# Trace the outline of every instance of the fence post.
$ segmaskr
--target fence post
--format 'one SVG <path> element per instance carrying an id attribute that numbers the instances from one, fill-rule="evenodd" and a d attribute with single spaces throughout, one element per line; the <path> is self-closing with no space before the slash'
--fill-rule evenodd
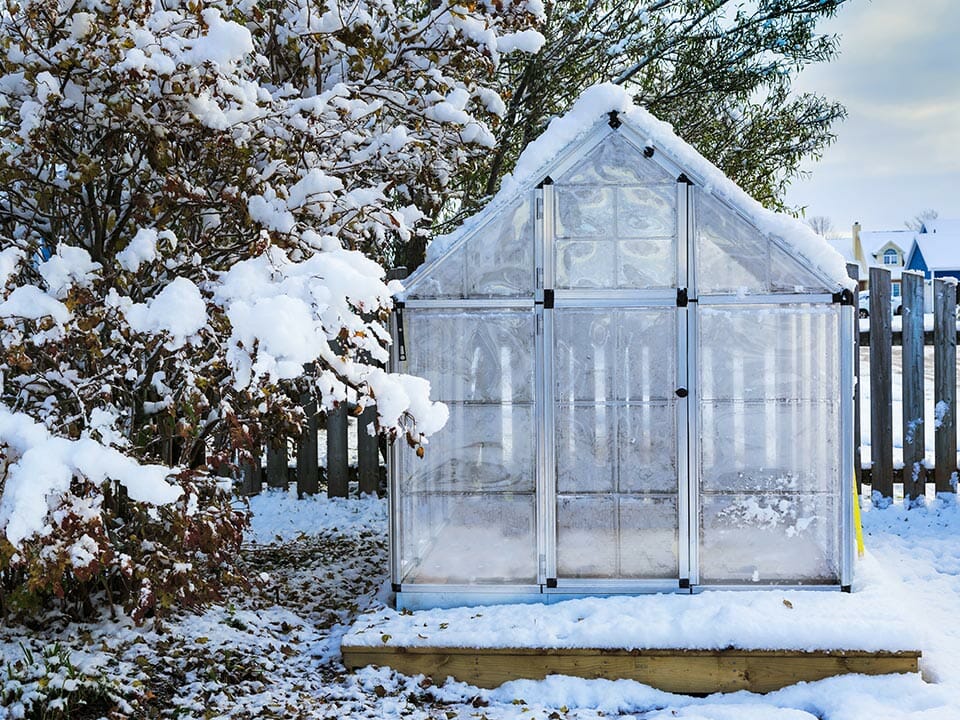
<path id="1" fill-rule="evenodd" d="M 268 487 L 274 489 L 286 489 L 288 482 L 288 454 L 286 438 L 284 437 L 281 445 L 275 447 L 269 443 L 267 447 L 267 458 L 266 477 Z"/>
<path id="2" fill-rule="evenodd" d="M 341 402 L 337 407 L 327 412 L 326 419 L 327 475 L 327 497 L 348 497 L 349 483 L 348 450 L 347 436 L 348 422 L 346 402 Z"/>
<path id="3" fill-rule="evenodd" d="M 297 445 L 297 489 L 298 497 L 317 494 L 319 485 L 317 404 L 312 391 L 302 394 L 301 403 L 306 417 Z"/>
<path id="4" fill-rule="evenodd" d="M 374 428 L 377 415 L 376 405 L 370 405 L 364 409 L 357 422 L 358 471 L 359 493 L 376 493 L 379 485 L 379 442 Z M 369 431 L 374 429 L 374 435 Z"/>
<path id="5" fill-rule="evenodd" d="M 925 480 L 924 456 L 925 451 L 924 398 L 924 344 L 923 307 L 924 277 L 922 273 L 904 271 L 901 276 L 902 294 L 902 393 L 903 407 L 902 426 L 903 448 L 903 478 L 905 505 L 911 507 L 924 496 Z"/>
<path id="6" fill-rule="evenodd" d="M 953 483 L 957 467 L 956 457 L 957 447 L 955 412 L 956 388 L 956 285 L 954 280 L 934 279 L 934 351 L 935 453 L 935 486 L 937 494 L 954 492 Z"/>
<path id="7" fill-rule="evenodd" d="M 854 475 L 858 496 L 862 494 L 861 417 L 860 399 L 861 395 L 860 382 L 860 342 L 859 319 L 859 303 L 855 307 L 854 353 L 853 357 L 854 377 L 854 466 Z M 859 265 L 855 263 L 847 263 L 847 275 L 856 282 L 859 290 Z"/>
<path id="8" fill-rule="evenodd" d="M 872 463 L 871 476 L 872 492 L 876 500 L 877 493 L 883 499 L 877 504 L 884 507 L 892 501 L 893 493 L 892 428 L 892 340 L 891 281 L 890 272 L 883 268 L 869 268 L 870 308 L 870 349 L 871 427 L 871 453 Z"/>
<path id="9" fill-rule="evenodd" d="M 254 448 L 250 459 L 242 464 L 241 469 L 242 484 L 241 491 L 244 496 L 251 496 L 260 494 L 262 482 L 262 475 L 260 455 L 260 448 Z"/>

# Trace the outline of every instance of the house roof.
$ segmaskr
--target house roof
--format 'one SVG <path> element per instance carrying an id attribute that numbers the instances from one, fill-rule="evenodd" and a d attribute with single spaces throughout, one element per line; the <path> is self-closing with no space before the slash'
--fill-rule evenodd
<path id="1" fill-rule="evenodd" d="M 930 270 L 960 269 L 960 221 L 956 221 L 956 229 L 952 231 L 945 228 L 936 232 L 925 232 L 917 233 L 915 237 L 916 246 L 922 254 L 926 266 Z"/>
<path id="2" fill-rule="evenodd" d="M 941 219 L 937 218 L 924 222 L 921 228 L 921 234 L 935 234 L 946 233 L 955 235 L 960 235 L 960 219 Z"/>
<path id="3" fill-rule="evenodd" d="M 483 209 L 450 234 L 435 238 L 427 249 L 427 266 L 502 210 L 521 193 L 529 190 L 545 178 L 553 166 L 559 163 L 569 150 L 595 130 L 608 124 L 610 112 L 616 112 L 619 120 L 645 139 L 647 145 L 662 153 L 698 184 L 742 213 L 763 233 L 778 238 L 797 255 L 839 287 L 853 288 L 854 282 L 847 276 L 844 257 L 808 226 L 792 216 L 768 210 L 741 189 L 720 170 L 674 133 L 672 126 L 657 119 L 645 109 L 633 104 L 631 97 L 622 87 L 607 83 L 590 87 L 578 98 L 567 113 L 552 120 L 544 133 L 525 148 L 517 162 L 513 173 L 503 178 L 499 192 Z"/>
<path id="4" fill-rule="evenodd" d="M 904 254 L 909 251 L 913 241 L 914 231 L 913 230 L 871 231 L 860 231 L 860 239 L 864 252 L 871 255 L 874 255 L 887 245 L 892 244 L 896 245 Z"/>

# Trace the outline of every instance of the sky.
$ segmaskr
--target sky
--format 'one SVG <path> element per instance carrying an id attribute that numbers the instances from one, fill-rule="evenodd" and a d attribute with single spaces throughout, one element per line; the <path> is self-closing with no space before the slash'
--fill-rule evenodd
<path id="1" fill-rule="evenodd" d="M 794 181 L 786 195 L 789 205 L 805 208 L 806 217 L 825 215 L 832 221 L 834 233 L 848 235 L 855 220 L 868 230 L 903 229 L 904 222 L 928 207 L 937 210 L 940 218 L 960 218 L 960 0 L 848 0 L 835 17 L 819 25 L 822 30 L 840 35 L 840 56 L 830 63 L 805 69 L 795 81 L 795 89 L 820 93 L 845 105 L 849 116 L 835 127 L 837 141 L 826 149 L 820 162 L 807 161 L 802 166 L 811 176 Z"/>

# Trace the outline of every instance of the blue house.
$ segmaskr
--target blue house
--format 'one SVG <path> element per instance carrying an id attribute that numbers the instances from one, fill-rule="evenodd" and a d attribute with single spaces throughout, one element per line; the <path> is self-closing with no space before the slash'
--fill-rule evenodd
<path id="1" fill-rule="evenodd" d="M 960 220 L 943 220 L 936 219 L 925 222 L 915 237 L 906 258 L 905 269 L 923 272 L 926 279 L 949 277 L 960 278 Z"/>

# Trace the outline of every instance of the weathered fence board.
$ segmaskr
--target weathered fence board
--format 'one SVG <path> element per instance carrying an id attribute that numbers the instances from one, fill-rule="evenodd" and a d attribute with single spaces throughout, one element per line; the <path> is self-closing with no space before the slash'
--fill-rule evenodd
<path id="1" fill-rule="evenodd" d="M 891 304 L 891 280 L 889 271 L 879 268 L 870 268 L 870 315 L 871 351 L 870 374 L 871 402 L 871 448 L 873 485 L 872 490 L 888 500 L 893 499 L 893 482 L 892 387 Z"/>
<path id="2" fill-rule="evenodd" d="M 924 417 L 924 391 L 923 274 L 903 272 L 901 280 L 902 292 L 902 331 L 903 339 L 902 362 L 902 420 L 904 493 L 910 504 L 924 495 L 925 479 L 925 469 L 923 465 L 925 446 Z"/>
<path id="3" fill-rule="evenodd" d="M 347 407 L 345 403 L 341 403 L 337 408 L 328 412 L 326 418 L 327 475 L 328 497 L 347 497 L 349 488 L 348 441 L 348 426 Z"/>
<path id="4" fill-rule="evenodd" d="M 956 288 L 952 282 L 936 279 L 934 283 L 934 323 L 935 333 L 934 370 L 935 436 L 935 486 L 938 493 L 954 492 L 951 481 L 956 471 L 957 440 L 955 418 L 956 384 Z"/>
<path id="5" fill-rule="evenodd" d="M 318 435 L 317 403 L 311 393 L 305 393 L 300 400 L 305 414 L 304 425 L 297 444 L 297 489 L 298 497 L 316 494 L 319 489 Z"/>
<path id="6" fill-rule="evenodd" d="M 379 444 L 377 436 L 370 433 L 371 425 L 375 424 L 377 413 L 375 405 L 365 408 L 358 418 L 357 431 L 358 461 L 358 484 L 360 494 L 369 493 L 376 493 L 379 485 Z"/>

